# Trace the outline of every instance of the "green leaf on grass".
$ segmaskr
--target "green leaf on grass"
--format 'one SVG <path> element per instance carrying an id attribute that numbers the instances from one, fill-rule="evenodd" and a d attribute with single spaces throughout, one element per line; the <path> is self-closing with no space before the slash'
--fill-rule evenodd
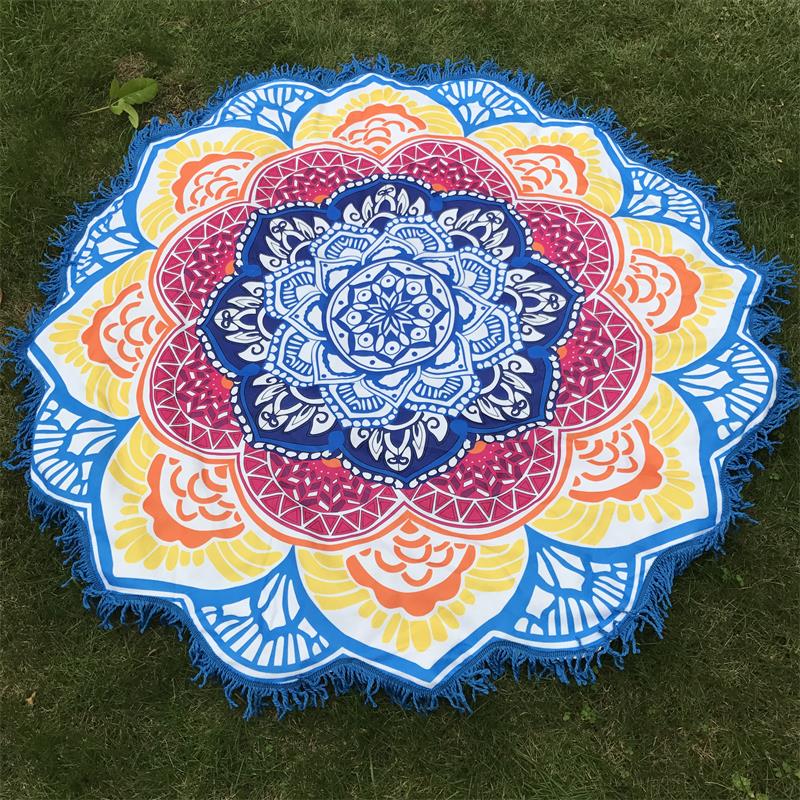
<path id="1" fill-rule="evenodd" d="M 109 107 L 112 112 L 117 115 L 121 115 L 123 113 L 127 114 L 132 126 L 138 129 L 139 121 L 138 111 L 124 98 L 121 98 L 110 105 Z"/>
<path id="2" fill-rule="evenodd" d="M 109 109 L 116 115 L 126 114 L 134 128 L 138 128 L 139 122 L 139 115 L 133 106 L 150 101 L 156 96 L 158 89 L 158 84 L 156 80 L 149 78 L 138 78 L 130 80 L 122 84 L 114 77 L 109 88 L 110 103 L 105 107 L 94 109 L 83 114 L 90 114 Z"/>
<path id="3" fill-rule="evenodd" d="M 151 78 L 135 78 L 120 85 L 116 79 L 112 82 L 110 90 L 110 96 L 112 100 L 123 100 L 131 105 L 135 105 L 150 101 L 155 97 L 158 91 L 158 85 L 157 81 Z"/>

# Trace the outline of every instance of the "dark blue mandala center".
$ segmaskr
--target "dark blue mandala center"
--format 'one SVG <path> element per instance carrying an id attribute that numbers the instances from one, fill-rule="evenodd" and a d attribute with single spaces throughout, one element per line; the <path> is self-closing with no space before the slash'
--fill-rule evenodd
<path id="1" fill-rule="evenodd" d="M 532 250 L 528 231 L 517 215 L 502 201 L 462 192 L 441 194 L 413 179 L 398 176 L 382 176 L 344 186 L 323 204 L 295 204 L 254 213 L 241 237 L 235 272 L 212 293 L 197 328 L 213 364 L 233 381 L 232 402 L 250 444 L 300 458 L 337 456 L 357 475 L 399 485 L 412 485 L 455 464 L 475 442 L 502 439 L 548 421 L 552 416 L 558 380 L 557 348 L 568 339 L 581 307 L 582 293 L 564 271 Z"/>
<path id="2" fill-rule="evenodd" d="M 393 261 L 372 263 L 338 287 L 327 307 L 326 324 L 331 340 L 341 354 L 357 368 L 373 372 L 383 372 L 425 361 L 443 348 L 452 332 L 454 323 L 453 296 L 444 281 L 434 273 L 411 262 Z"/>

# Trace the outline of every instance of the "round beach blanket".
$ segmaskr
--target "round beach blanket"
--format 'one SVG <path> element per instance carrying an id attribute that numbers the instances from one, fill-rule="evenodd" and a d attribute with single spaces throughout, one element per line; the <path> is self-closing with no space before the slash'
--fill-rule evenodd
<path id="1" fill-rule="evenodd" d="M 33 412 L 20 437 L 35 509 L 59 524 L 77 576 L 106 623 L 118 609 L 144 624 L 158 615 L 190 631 L 194 663 L 255 713 L 266 698 L 282 712 L 356 685 L 425 711 L 444 698 L 462 708 L 508 665 L 586 682 L 604 653 L 620 662 L 645 622 L 660 630 L 673 576 L 699 553 L 719 545 L 737 504 L 749 457 L 794 402 L 776 355 L 758 339 L 774 325 L 770 313 L 753 308 L 781 281 L 781 268 L 745 253 L 708 189 L 650 159 L 604 112 L 592 115 L 549 99 L 544 89 L 522 75 L 460 65 L 406 72 L 380 62 L 329 72 L 279 71 L 237 82 L 180 123 L 150 125 L 135 138 L 125 170 L 67 229 L 49 287 L 49 306 L 17 342 L 26 352 Z"/>

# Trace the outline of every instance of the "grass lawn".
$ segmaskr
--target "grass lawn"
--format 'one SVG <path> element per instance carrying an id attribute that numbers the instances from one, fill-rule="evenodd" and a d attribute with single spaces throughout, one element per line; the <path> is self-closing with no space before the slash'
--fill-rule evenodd
<path id="1" fill-rule="evenodd" d="M 470 717 L 445 708 L 426 718 L 384 702 L 374 711 L 354 693 L 279 723 L 271 712 L 247 724 L 227 706 L 219 687 L 196 688 L 186 649 L 171 629 L 99 631 L 96 618 L 86 610 L 54 543 L 27 518 L 23 476 L 4 474 L 0 489 L 2 568 L 2 797 L 17 800 L 52 798 L 259 798 L 649 798 L 660 800 L 800 798 L 800 691 L 798 429 L 796 413 L 779 447 L 745 492 L 761 525 L 741 525 L 730 537 L 726 557 L 699 559 L 677 583 L 664 641 L 647 632 L 622 673 L 607 665 L 591 688 L 502 679 L 496 693 L 481 699 Z M 797 8 L 793 0 L 563 1 L 368 2 L 235 0 L 213 2 L 2 0 L 2 177 L 0 191 L 0 325 L 18 324 L 39 301 L 40 261 L 53 228 L 102 180 L 118 172 L 131 135 L 125 117 L 79 113 L 104 104 L 110 79 L 148 75 L 160 80 L 161 94 L 143 110 L 143 118 L 196 108 L 225 80 L 281 62 L 327 66 L 380 51 L 409 65 L 465 56 L 535 73 L 562 97 L 615 108 L 622 122 L 680 169 L 692 169 L 738 205 L 743 241 L 800 264 Z M 6 390 L 0 408 L 0 453 L 8 453 L 17 423 L 18 394 Z M 786 309 L 783 340 L 798 371 L 798 293 Z"/>

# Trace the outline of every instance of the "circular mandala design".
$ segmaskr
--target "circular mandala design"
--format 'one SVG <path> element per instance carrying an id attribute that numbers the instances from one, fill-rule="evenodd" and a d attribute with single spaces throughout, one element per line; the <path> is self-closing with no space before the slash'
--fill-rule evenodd
<path id="1" fill-rule="evenodd" d="M 764 267 L 718 248 L 713 215 L 694 186 L 632 154 L 620 138 L 590 119 L 568 119 L 513 87 L 502 75 L 456 74 L 425 82 L 368 69 L 332 77 L 328 86 L 276 76 L 253 81 L 183 130 L 151 128 L 134 146 L 127 190 L 86 214 L 63 258 L 64 288 L 30 339 L 28 358 L 45 387 L 33 424 L 29 458 L 34 492 L 78 512 L 80 533 L 67 533 L 83 556 L 79 573 L 107 606 L 124 605 L 147 617 L 155 608 L 190 627 L 204 671 L 234 676 L 254 712 L 267 696 L 282 710 L 324 697 L 323 678 L 381 686 L 396 699 L 431 709 L 442 696 L 463 707 L 462 677 L 480 689 L 487 680 L 479 668 L 511 656 L 583 680 L 594 676 L 588 664 L 647 618 L 658 618 L 653 584 L 687 557 L 719 542 L 732 510 L 726 466 L 762 425 L 775 424 L 788 407 L 776 360 L 750 333 L 749 314 L 763 287 Z"/>
<path id="2" fill-rule="evenodd" d="M 507 203 L 474 193 L 443 194 L 415 179 L 384 173 L 371 179 L 346 183 L 320 205 L 290 205 L 254 212 L 242 235 L 233 274 L 223 278 L 208 299 L 197 329 L 212 363 L 232 381 L 246 442 L 293 456 L 336 457 L 355 475 L 409 488 L 455 464 L 485 434 L 495 439 L 543 424 L 553 418 L 559 378 L 558 349 L 568 341 L 579 318 L 585 292 L 565 271 L 531 248 L 528 227 Z M 279 252 L 288 263 L 275 264 Z"/>

